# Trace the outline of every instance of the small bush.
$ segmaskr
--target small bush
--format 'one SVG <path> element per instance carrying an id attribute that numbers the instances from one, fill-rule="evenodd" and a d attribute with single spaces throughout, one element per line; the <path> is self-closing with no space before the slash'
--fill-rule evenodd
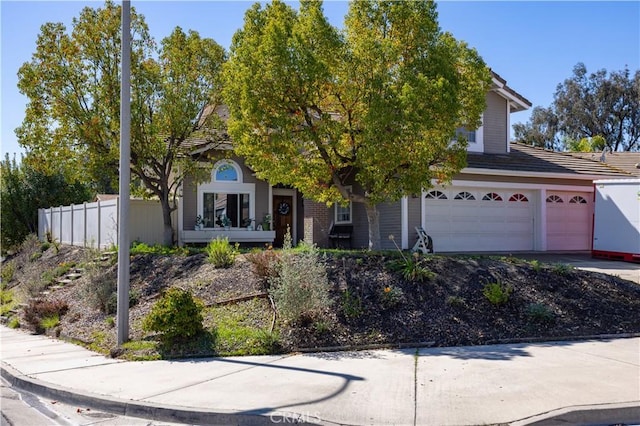
<path id="1" fill-rule="evenodd" d="M 563 276 L 569 275 L 574 269 L 575 268 L 571 265 L 562 263 L 558 263 L 554 265 L 552 270 L 555 274 Z"/>
<path id="2" fill-rule="evenodd" d="M 35 252 L 30 255 L 29 260 L 32 262 L 34 262 L 42 257 L 42 253 L 40 252 Z"/>
<path id="3" fill-rule="evenodd" d="M 276 268 L 279 257 L 278 253 L 271 249 L 254 251 L 245 256 L 248 261 L 252 263 L 255 274 L 262 280 L 265 289 L 268 289 L 269 284 L 269 280 L 276 276 L 277 273 Z"/>
<path id="4" fill-rule="evenodd" d="M 114 313 L 115 305 L 112 299 L 117 289 L 117 278 L 114 272 L 105 272 L 101 267 L 91 267 L 87 272 L 87 278 L 80 290 L 81 294 L 89 303 L 93 307 L 100 310 L 105 313 Z"/>
<path id="5" fill-rule="evenodd" d="M 532 303 L 527 306 L 526 311 L 527 315 L 532 321 L 537 322 L 544 323 L 548 323 L 553 321 L 555 317 L 551 309 L 547 306 L 541 303 Z"/>
<path id="6" fill-rule="evenodd" d="M 396 307 L 402 303 L 404 299 L 404 294 L 403 290 L 399 287 L 395 286 L 387 286 L 382 289 L 381 298 L 381 303 L 384 308 L 389 309 Z"/>
<path id="7" fill-rule="evenodd" d="M 52 244 L 47 241 L 45 242 L 43 242 L 40 247 L 40 251 L 43 252 L 47 251 L 50 247 L 51 245 Z"/>
<path id="8" fill-rule="evenodd" d="M 364 310 L 362 304 L 362 299 L 348 288 L 342 293 L 341 300 L 342 308 L 344 315 L 348 318 L 358 318 L 362 315 Z"/>
<path id="9" fill-rule="evenodd" d="M 40 323 L 40 325 L 43 329 L 48 330 L 54 328 L 59 325 L 60 321 L 59 315 L 58 314 L 54 314 L 54 315 L 47 316 L 42 319 Z"/>
<path id="10" fill-rule="evenodd" d="M 171 287 L 162 296 L 160 300 L 153 306 L 150 313 L 144 319 L 142 325 L 144 331 L 160 332 L 160 340 L 165 343 L 170 343 L 189 340 L 196 336 L 203 331 L 203 315 L 202 317 L 203 304 L 199 300 L 195 299 L 189 291 L 175 287 Z"/>
<path id="11" fill-rule="evenodd" d="M 269 280 L 270 286 L 270 292 L 275 302 L 278 313 L 283 320 L 294 322 L 300 320 L 304 316 L 311 318 L 321 313 L 332 304 L 329 297 L 330 285 L 328 280 L 324 263 L 320 259 L 316 246 L 310 246 L 297 253 L 293 253 L 285 238 L 285 247 L 276 268 L 277 275 Z"/>
<path id="12" fill-rule="evenodd" d="M 466 307 L 466 302 L 463 297 L 452 295 L 448 296 L 446 300 L 446 304 L 453 307 Z"/>
<path id="13" fill-rule="evenodd" d="M 542 265 L 540 261 L 538 260 L 532 260 L 529 262 L 535 272 L 540 272 L 542 268 Z"/>
<path id="14" fill-rule="evenodd" d="M 0 277 L 3 289 L 13 280 L 15 272 L 16 267 L 13 261 L 3 262 L 0 268 Z"/>
<path id="15" fill-rule="evenodd" d="M 508 285 L 504 285 L 498 282 L 493 283 L 489 283 L 485 285 L 482 291 L 486 299 L 492 304 L 496 306 L 502 305 L 507 303 L 512 292 L 512 287 Z"/>
<path id="16" fill-rule="evenodd" d="M 7 325 L 7 326 L 12 329 L 16 329 L 20 327 L 20 322 L 18 318 L 14 316 L 13 318 L 12 316 Z"/>
<path id="17" fill-rule="evenodd" d="M 218 237 L 214 240 L 211 240 L 205 249 L 209 262 L 213 264 L 217 268 L 227 268 L 233 265 L 235 258 L 238 253 L 238 244 L 232 246 L 229 242 L 227 237 L 224 238 Z"/>
<path id="18" fill-rule="evenodd" d="M 42 321 L 46 318 L 58 317 L 58 319 L 66 313 L 69 309 L 66 302 L 57 300 L 55 301 L 45 301 L 32 299 L 29 303 L 27 307 L 24 308 L 24 318 L 27 323 L 32 326 L 36 333 L 43 333 L 45 330 L 42 325 Z"/>

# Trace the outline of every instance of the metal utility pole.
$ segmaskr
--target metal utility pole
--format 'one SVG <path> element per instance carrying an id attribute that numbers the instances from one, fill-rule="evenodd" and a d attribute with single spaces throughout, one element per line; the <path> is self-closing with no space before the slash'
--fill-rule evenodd
<path id="1" fill-rule="evenodd" d="M 130 276 L 129 208 L 130 200 L 130 91 L 130 48 L 131 44 L 130 27 L 130 0 L 123 0 L 122 4 L 121 59 L 121 83 L 120 136 L 119 183 L 119 197 L 118 244 L 118 271 L 117 294 L 117 342 L 119 346 L 129 340 L 129 298 Z"/>

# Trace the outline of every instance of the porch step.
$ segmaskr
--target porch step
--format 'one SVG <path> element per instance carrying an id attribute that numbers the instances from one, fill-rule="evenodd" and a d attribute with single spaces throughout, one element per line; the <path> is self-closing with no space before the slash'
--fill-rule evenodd
<path id="1" fill-rule="evenodd" d="M 63 285 L 68 284 L 72 282 L 72 280 L 64 278 L 60 278 L 56 279 L 56 282 Z"/>
<path id="2" fill-rule="evenodd" d="M 83 276 L 82 275 L 81 273 L 68 273 L 70 274 L 66 274 L 65 277 L 70 280 L 75 280 Z"/>

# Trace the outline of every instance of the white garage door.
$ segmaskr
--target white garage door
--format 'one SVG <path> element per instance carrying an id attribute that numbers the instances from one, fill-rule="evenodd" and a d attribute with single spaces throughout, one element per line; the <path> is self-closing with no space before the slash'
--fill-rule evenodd
<path id="1" fill-rule="evenodd" d="M 593 209 L 592 193 L 548 191 L 546 201 L 547 229 L 547 250 L 591 250 L 591 241 Z"/>
<path id="2" fill-rule="evenodd" d="M 435 189 L 428 192 L 424 198 L 426 226 L 427 233 L 433 238 L 435 252 L 515 251 L 532 250 L 534 246 L 533 205 L 533 195 L 532 191 L 516 190 L 507 190 L 452 187 L 445 189 Z"/>

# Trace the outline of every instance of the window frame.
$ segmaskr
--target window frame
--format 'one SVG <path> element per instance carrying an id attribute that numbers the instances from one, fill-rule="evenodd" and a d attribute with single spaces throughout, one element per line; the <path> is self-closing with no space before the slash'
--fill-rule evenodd
<path id="1" fill-rule="evenodd" d="M 225 159 L 217 162 L 212 169 L 210 182 L 202 183 L 197 186 L 197 205 L 196 214 L 204 218 L 204 193 L 223 194 L 249 194 L 249 219 L 255 219 L 255 210 L 256 204 L 255 183 L 243 183 L 243 176 L 241 167 L 234 160 Z M 216 181 L 216 175 L 217 171 L 221 165 L 228 165 L 233 167 L 236 171 L 238 179 L 237 181 Z M 243 229 L 242 224 L 240 223 L 235 227 L 231 227 L 231 229 Z M 221 228 L 215 228 L 215 222 L 213 227 L 209 226 L 204 228 L 209 230 Z"/>
<path id="2" fill-rule="evenodd" d="M 347 206 L 343 206 L 338 202 L 334 203 L 334 224 L 338 225 L 341 224 L 353 224 L 353 203 L 349 200 Z M 339 209 L 346 209 L 347 207 L 349 210 L 349 221 L 343 221 L 345 220 L 339 221 L 338 219 Z M 352 192 L 352 186 L 347 186 L 346 188 L 348 192 Z"/>

